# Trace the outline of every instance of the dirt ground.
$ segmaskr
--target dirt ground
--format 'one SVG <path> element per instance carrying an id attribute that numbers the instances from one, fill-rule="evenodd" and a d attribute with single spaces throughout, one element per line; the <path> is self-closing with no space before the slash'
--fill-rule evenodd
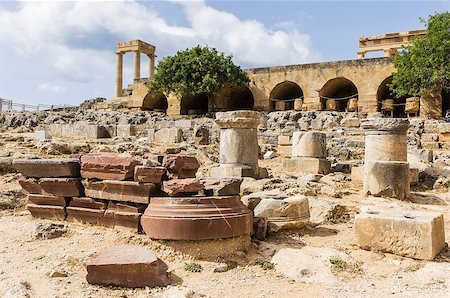
<path id="1" fill-rule="evenodd" d="M 22 205 L 12 209 L 0 210 L 0 297 L 157 297 L 175 289 L 191 289 L 197 297 L 415 297 L 450 297 L 450 251 L 447 247 L 434 261 L 421 261 L 394 255 L 360 250 L 355 241 L 353 227 L 354 215 L 363 206 L 401 207 L 410 210 L 432 210 L 444 213 L 447 242 L 450 236 L 450 193 L 440 192 L 414 194 L 414 204 L 380 198 L 365 198 L 354 189 L 340 198 L 333 198 L 321 196 L 310 198 L 311 213 L 316 215 L 325 202 L 333 202 L 346 207 L 345 220 L 330 221 L 316 225 L 312 224 L 298 231 L 285 232 L 269 236 L 266 241 L 252 241 L 249 249 L 221 257 L 212 256 L 206 260 L 194 260 L 195 244 L 177 245 L 150 240 L 146 235 L 81 224 L 67 223 L 67 231 L 63 236 L 52 239 L 36 239 L 32 237 L 37 224 L 49 221 L 32 218 Z M 141 245 L 155 251 L 158 256 L 168 264 L 173 285 L 168 288 L 123 289 L 89 285 L 86 280 L 85 261 L 100 249 L 120 243 L 125 243 Z M 307 247 L 342 252 L 347 256 L 345 263 L 336 265 L 326 261 L 325 266 L 331 269 L 334 279 L 321 278 L 321 271 L 316 272 L 319 279 L 313 282 L 295 281 L 285 277 L 270 266 L 271 257 L 282 248 L 293 248 Z M 1 191 L 13 193 L 20 190 L 17 173 L 0 176 Z M 186 262 L 196 262 L 204 268 L 200 273 L 188 272 L 183 268 Z M 261 162 L 266 166 L 270 166 L 273 173 L 277 173 L 276 164 L 280 163 L 279 159 Z M 229 264 L 230 270 L 218 274 L 213 270 L 224 263 Z M 217 249 L 226 248 L 227 242 L 208 243 Z M 50 277 L 53 271 L 66 273 L 67 277 Z M 208 246 L 202 247 L 208 252 Z"/>

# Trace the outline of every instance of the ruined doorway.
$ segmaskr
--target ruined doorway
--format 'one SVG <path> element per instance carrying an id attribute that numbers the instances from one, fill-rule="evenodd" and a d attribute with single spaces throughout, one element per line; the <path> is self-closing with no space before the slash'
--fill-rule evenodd
<path id="1" fill-rule="evenodd" d="M 289 81 L 285 81 L 280 83 L 274 87 L 270 94 L 270 111 L 294 110 L 294 100 L 303 98 L 303 92 L 299 85 L 293 82 Z"/>
<path id="2" fill-rule="evenodd" d="M 358 91 L 355 85 L 349 80 L 345 78 L 336 78 L 328 81 L 322 88 L 319 93 L 321 100 L 322 110 L 332 110 L 342 112 L 346 111 L 350 99 L 354 98 L 358 99 Z"/>
<path id="3" fill-rule="evenodd" d="M 442 94 L 441 92 L 442 100 L 442 116 L 445 117 L 447 111 L 450 110 L 450 90 L 442 89 Z"/>
<path id="4" fill-rule="evenodd" d="M 231 89 L 230 96 L 230 101 L 228 105 L 223 109 L 227 111 L 236 110 L 253 110 L 254 104 L 254 99 L 253 95 L 251 91 L 248 87 L 235 87 Z"/>
<path id="5" fill-rule="evenodd" d="M 393 92 L 389 88 L 389 84 L 391 84 L 393 77 L 389 76 L 382 82 L 378 89 L 377 94 L 377 98 L 378 104 L 377 102 L 378 111 L 383 113 L 387 116 L 391 116 L 395 118 L 403 118 L 407 117 L 405 110 L 406 99 L 413 96 L 404 96 L 397 98 Z M 390 106 L 389 100 L 392 100 L 392 110 L 390 110 Z M 389 109 L 386 110 L 386 106 Z"/>
<path id="6" fill-rule="evenodd" d="M 145 97 L 143 101 L 142 109 L 145 110 L 150 110 L 158 112 L 163 112 L 165 113 L 168 107 L 168 102 L 166 96 L 162 93 L 154 94 L 148 93 Z"/>
<path id="7" fill-rule="evenodd" d="M 202 93 L 203 94 L 186 95 L 182 96 L 181 101 L 181 109 L 180 114 L 183 115 L 200 115 L 208 113 L 208 97 L 207 95 Z"/>

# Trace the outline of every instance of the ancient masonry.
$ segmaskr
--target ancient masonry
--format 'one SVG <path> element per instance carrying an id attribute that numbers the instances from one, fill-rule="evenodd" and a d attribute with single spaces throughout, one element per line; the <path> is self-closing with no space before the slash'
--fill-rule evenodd
<path id="1" fill-rule="evenodd" d="M 226 238 L 252 234 L 252 213 L 240 202 L 240 179 L 195 179 L 199 164 L 196 158 L 188 156 L 167 155 L 163 156 L 149 155 L 141 163 L 132 157 L 118 156 L 107 153 L 84 154 L 80 158 L 24 160 L 14 160 L 13 165 L 25 178 L 19 182 L 28 196 L 28 209 L 34 217 L 81 222 L 134 231 L 143 231 L 153 239 L 198 240 Z"/>

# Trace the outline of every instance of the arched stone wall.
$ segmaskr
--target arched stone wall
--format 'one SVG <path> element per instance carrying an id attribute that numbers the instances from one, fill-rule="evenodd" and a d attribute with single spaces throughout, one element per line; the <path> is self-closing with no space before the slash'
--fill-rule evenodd
<path id="1" fill-rule="evenodd" d="M 303 98 L 303 92 L 301 87 L 297 84 L 291 81 L 283 81 L 275 86 L 270 93 L 269 99 L 270 99 L 270 111 L 281 110 L 290 110 L 294 109 L 294 100 Z"/>

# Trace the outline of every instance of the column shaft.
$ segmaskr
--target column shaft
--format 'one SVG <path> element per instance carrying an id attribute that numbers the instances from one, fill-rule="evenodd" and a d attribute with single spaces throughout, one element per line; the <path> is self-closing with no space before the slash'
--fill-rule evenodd
<path id="1" fill-rule="evenodd" d="M 122 95 L 123 74 L 123 53 L 117 53 L 116 75 L 116 91 L 115 93 L 116 97 L 121 97 Z"/>
<path id="2" fill-rule="evenodd" d="M 155 69 L 155 57 L 153 56 L 149 56 L 149 78 L 152 79 L 154 75 Z"/>
<path id="3" fill-rule="evenodd" d="M 134 80 L 139 80 L 140 78 L 140 53 L 139 51 L 135 51 L 134 54 Z"/>

